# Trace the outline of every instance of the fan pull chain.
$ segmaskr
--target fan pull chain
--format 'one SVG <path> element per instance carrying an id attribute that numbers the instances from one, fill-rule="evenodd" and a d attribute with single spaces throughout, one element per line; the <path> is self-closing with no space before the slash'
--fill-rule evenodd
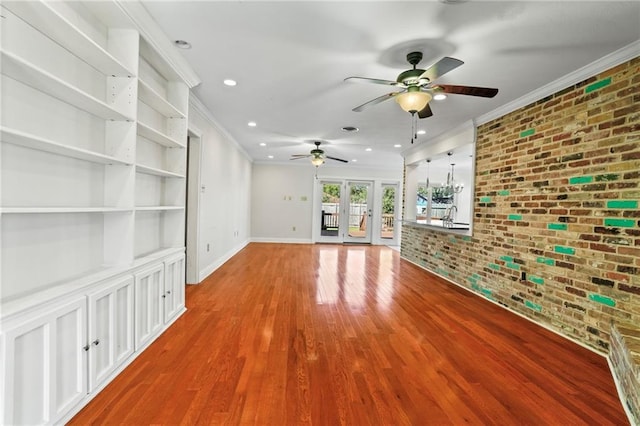
<path id="1" fill-rule="evenodd" d="M 412 117 L 412 121 L 411 138 L 411 143 L 412 145 L 416 139 L 417 141 L 417 116 L 415 112 L 413 112 L 411 113 Z"/>

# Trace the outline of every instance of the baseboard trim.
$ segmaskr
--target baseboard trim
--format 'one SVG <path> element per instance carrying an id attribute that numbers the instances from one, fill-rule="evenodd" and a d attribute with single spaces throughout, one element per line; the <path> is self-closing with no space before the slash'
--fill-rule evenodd
<path id="1" fill-rule="evenodd" d="M 240 251 L 247 246 L 250 240 L 246 240 L 230 250 L 221 257 L 216 260 L 201 270 L 199 274 L 199 283 L 201 283 L 210 275 Z"/>
<path id="2" fill-rule="evenodd" d="M 286 238 L 252 238 L 250 242 L 257 243 L 273 243 L 296 244 L 311 244 L 314 242 L 310 239 L 306 239 Z"/>

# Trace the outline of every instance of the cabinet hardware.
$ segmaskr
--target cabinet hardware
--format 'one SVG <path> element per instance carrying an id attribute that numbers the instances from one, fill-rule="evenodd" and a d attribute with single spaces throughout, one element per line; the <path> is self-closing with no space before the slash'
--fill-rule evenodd
<path id="1" fill-rule="evenodd" d="M 100 342 L 99 339 L 97 339 L 91 343 L 96 346 L 99 345 Z"/>
<path id="2" fill-rule="evenodd" d="M 84 351 L 88 351 L 90 348 L 90 347 L 88 344 L 83 347 Z"/>

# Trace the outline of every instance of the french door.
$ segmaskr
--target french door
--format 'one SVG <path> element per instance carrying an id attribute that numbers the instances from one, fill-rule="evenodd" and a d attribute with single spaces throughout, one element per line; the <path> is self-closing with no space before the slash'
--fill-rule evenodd
<path id="1" fill-rule="evenodd" d="M 319 231 L 316 239 L 320 242 L 331 242 L 340 243 L 344 242 L 355 243 L 371 243 L 372 206 L 372 182 L 362 181 L 320 181 L 320 210 Z"/>
<path id="2" fill-rule="evenodd" d="M 346 191 L 347 203 L 345 211 L 346 215 L 347 228 L 342 241 L 346 242 L 371 243 L 372 194 L 372 186 L 371 182 L 347 182 L 346 187 Z"/>

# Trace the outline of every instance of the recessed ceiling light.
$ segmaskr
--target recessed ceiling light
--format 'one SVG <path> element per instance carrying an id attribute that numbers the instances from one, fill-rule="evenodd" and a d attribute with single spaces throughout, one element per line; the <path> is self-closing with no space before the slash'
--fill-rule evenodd
<path id="1" fill-rule="evenodd" d="M 250 122 L 249 122 L 246 124 L 250 127 L 256 127 L 257 125 L 257 123 L 252 121 Z"/>
<path id="2" fill-rule="evenodd" d="M 426 131 L 424 130 L 418 130 L 417 133 L 418 135 L 422 135 L 426 134 Z"/>
<path id="3" fill-rule="evenodd" d="M 266 146 L 266 143 L 263 142 L 258 145 L 265 147 L 263 146 Z"/>
<path id="4" fill-rule="evenodd" d="M 273 159 L 275 157 L 272 155 L 268 155 L 269 160 L 270 159 Z"/>
<path id="5" fill-rule="evenodd" d="M 370 152 L 372 151 L 372 148 L 366 148 L 365 151 Z"/>
<path id="6" fill-rule="evenodd" d="M 175 40 L 174 43 L 175 46 L 181 49 L 191 49 L 191 44 L 188 42 L 184 40 Z"/>
<path id="7" fill-rule="evenodd" d="M 237 84 L 238 83 L 234 80 L 230 79 L 226 79 L 222 82 L 227 86 L 236 86 Z"/>
<path id="8" fill-rule="evenodd" d="M 353 162 L 357 162 L 359 160 L 355 159 L 350 160 Z"/>
<path id="9" fill-rule="evenodd" d="M 434 95 L 433 99 L 436 100 L 443 100 L 447 98 L 447 95 L 443 93 L 439 93 L 435 95 Z"/>
<path id="10" fill-rule="evenodd" d="M 359 130 L 359 128 L 352 126 L 344 126 L 346 127 L 342 127 L 341 130 L 347 132 L 358 132 Z"/>
<path id="11" fill-rule="evenodd" d="M 396 144 L 395 143 L 394 148 L 400 148 L 403 146 L 400 144 Z"/>

